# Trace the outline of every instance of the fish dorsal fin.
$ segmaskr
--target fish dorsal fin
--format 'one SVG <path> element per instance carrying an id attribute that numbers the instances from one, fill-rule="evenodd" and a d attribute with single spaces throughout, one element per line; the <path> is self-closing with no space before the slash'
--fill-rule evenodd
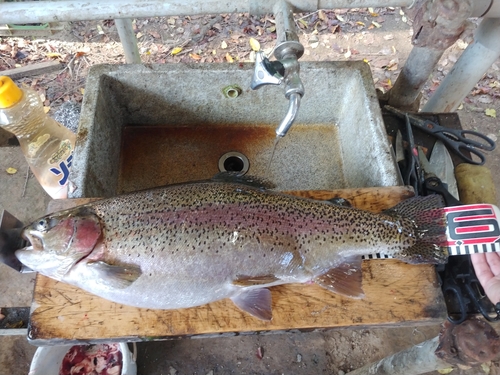
<path id="1" fill-rule="evenodd" d="M 248 286 L 265 285 L 273 283 L 279 280 L 281 280 L 273 275 L 255 276 L 237 275 L 237 277 L 232 283 L 236 286 L 240 286 L 244 287 Z"/>
<path id="2" fill-rule="evenodd" d="M 314 281 L 319 285 L 335 293 L 343 295 L 352 298 L 364 298 L 364 293 L 362 289 L 362 284 L 361 257 L 357 256 L 345 259 L 342 263 L 323 274 L 315 278 Z"/>
<path id="3" fill-rule="evenodd" d="M 273 183 L 265 179 L 253 176 L 245 175 L 241 175 L 240 172 L 220 172 L 210 179 L 215 182 L 236 183 L 253 187 L 265 190 L 268 189 L 272 189 L 276 187 Z"/>
<path id="4" fill-rule="evenodd" d="M 268 289 L 264 288 L 256 289 L 245 290 L 240 293 L 237 296 L 230 298 L 237 307 L 255 317 L 262 320 L 268 321 L 272 320 L 272 309 L 271 304 L 272 302 L 271 293 Z"/>
<path id="5" fill-rule="evenodd" d="M 102 261 L 95 262 L 91 262 L 87 263 L 88 269 L 92 272 L 95 277 L 95 279 L 110 287 L 121 289 L 127 288 L 129 286 L 140 277 L 142 273 L 140 268 L 134 265 L 129 265 L 125 266 L 119 265 L 111 265 Z"/>

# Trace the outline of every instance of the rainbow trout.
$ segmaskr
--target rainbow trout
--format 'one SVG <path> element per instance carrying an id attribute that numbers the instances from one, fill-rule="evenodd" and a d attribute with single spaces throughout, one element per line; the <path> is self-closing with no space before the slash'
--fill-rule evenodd
<path id="1" fill-rule="evenodd" d="M 445 242 L 445 220 L 442 201 L 438 196 L 420 197 L 409 199 L 380 214 L 265 190 L 249 178 L 234 180 L 219 176 L 210 181 L 180 184 L 131 193 L 94 202 L 45 216 L 24 228 L 23 235 L 32 245 L 17 251 L 16 255 L 25 265 L 47 276 L 79 287 L 103 298 L 126 305 L 155 309 L 173 309 L 194 307 L 229 297 L 241 309 L 260 319 L 272 319 L 270 287 L 280 284 L 314 282 L 336 293 L 362 299 L 361 276 L 361 256 L 379 251 L 408 263 L 445 263 L 448 253 L 439 246 Z"/>

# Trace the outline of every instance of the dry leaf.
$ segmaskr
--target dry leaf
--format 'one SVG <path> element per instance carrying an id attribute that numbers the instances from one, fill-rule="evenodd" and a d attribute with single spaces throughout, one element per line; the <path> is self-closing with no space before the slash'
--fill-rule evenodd
<path id="1" fill-rule="evenodd" d="M 342 16 L 338 15 L 336 15 L 336 18 L 341 22 L 345 22 L 345 20 Z"/>
<path id="2" fill-rule="evenodd" d="M 234 60 L 230 54 L 228 53 L 226 53 L 225 57 L 227 62 L 232 63 L 234 62 Z"/>
<path id="3" fill-rule="evenodd" d="M 201 59 L 201 56 L 195 53 L 190 53 L 189 55 L 192 59 L 197 60 L 197 61 Z"/>
<path id="4" fill-rule="evenodd" d="M 6 172 L 11 175 L 12 175 L 16 173 L 17 173 L 17 169 L 10 167 L 6 169 Z"/>
<path id="5" fill-rule="evenodd" d="M 366 26 L 364 22 L 358 21 L 357 20 L 356 24 L 362 26 Z"/>
<path id="6" fill-rule="evenodd" d="M 451 373 L 453 371 L 453 367 L 451 367 L 449 368 L 437 370 L 439 373 L 445 375 Z"/>
<path id="7" fill-rule="evenodd" d="M 463 109 L 464 105 L 463 107 L 463 103 L 462 103 L 458 106 L 457 110 L 459 110 Z"/>
<path id="8" fill-rule="evenodd" d="M 494 109 L 489 108 L 485 110 L 485 114 L 490 117 L 496 118 L 496 110 Z"/>
<path id="9" fill-rule="evenodd" d="M 380 24 L 374 21 L 372 21 L 371 24 L 377 28 L 379 28 L 382 26 Z"/>
<path id="10" fill-rule="evenodd" d="M 43 108 L 45 113 L 48 113 L 50 110 L 50 106 L 44 106 Z"/>
<path id="11" fill-rule="evenodd" d="M 386 40 L 390 40 L 394 39 L 394 36 L 392 34 L 388 34 L 384 36 L 383 39 Z"/>
<path id="12" fill-rule="evenodd" d="M 344 55 L 344 56 L 347 60 L 351 55 L 352 54 L 351 51 L 349 47 L 347 51 Z"/>
<path id="13" fill-rule="evenodd" d="M 98 35 L 99 34 L 103 35 L 104 33 L 104 32 L 101 26 L 99 25 L 96 26 L 96 27 L 98 31 Z"/>
<path id="14" fill-rule="evenodd" d="M 174 56 L 181 52 L 182 51 L 182 47 L 176 47 L 172 49 L 171 54 L 171 55 L 175 55 Z"/>
<path id="15" fill-rule="evenodd" d="M 499 81 L 495 81 L 493 82 L 492 82 L 488 85 L 492 88 L 500 88 L 500 83 Z"/>
<path id="16" fill-rule="evenodd" d="M 57 58 L 61 57 L 61 54 L 56 52 L 50 52 L 45 55 L 48 57 L 53 58 Z"/>
<path id="17" fill-rule="evenodd" d="M 226 49 L 228 46 L 226 42 L 224 41 L 222 41 L 221 45 L 221 49 Z"/>
<path id="18" fill-rule="evenodd" d="M 302 19 L 297 20 L 306 28 L 308 27 L 308 25 L 307 21 L 306 21 Z"/>
<path id="19" fill-rule="evenodd" d="M 258 41 L 254 38 L 250 38 L 249 41 L 250 47 L 251 47 L 253 51 L 258 52 L 260 49 L 260 45 L 259 41 Z"/>
<path id="20" fill-rule="evenodd" d="M 83 96 L 85 93 L 85 89 L 84 88 L 80 88 L 80 91 Z"/>
<path id="21" fill-rule="evenodd" d="M 469 43 L 467 43 L 461 39 L 458 39 L 456 43 L 457 43 L 457 45 L 460 49 L 465 50 L 467 48 L 468 44 Z"/>
<path id="22" fill-rule="evenodd" d="M 324 10 L 319 10 L 318 14 L 318 18 L 325 22 L 329 21 L 328 20 L 328 18 L 325 13 Z"/>
<path id="23" fill-rule="evenodd" d="M 161 37 L 159 33 L 155 31 L 149 31 L 149 34 L 155 38 L 158 39 L 162 38 Z"/>
<path id="24" fill-rule="evenodd" d="M 139 32 L 136 34 L 136 38 L 139 39 L 144 35 L 140 32 Z"/>

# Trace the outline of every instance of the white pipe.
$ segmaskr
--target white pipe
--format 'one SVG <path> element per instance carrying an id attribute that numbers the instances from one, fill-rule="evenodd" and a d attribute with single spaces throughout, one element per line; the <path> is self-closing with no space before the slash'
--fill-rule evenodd
<path id="1" fill-rule="evenodd" d="M 116 19 L 115 22 L 120 39 L 124 50 L 125 57 L 126 63 L 132 63 L 141 64 L 141 59 L 137 44 L 137 40 L 134 32 L 131 19 Z"/>
<path id="2" fill-rule="evenodd" d="M 473 43 L 468 46 L 432 96 L 422 109 L 423 112 L 451 112 L 456 110 L 462 101 L 482 77 L 487 70 L 495 61 L 500 55 L 500 18 L 488 18 L 482 20 L 475 34 Z"/>
<path id="3" fill-rule="evenodd" d="M 57 1 L 49 1 L 8 2 L 0 2 L 0 24 L 14 24 L 77 21 L 131 18 L 141 18 L 161 16 L 173 16 L 226 13 L 231 12 L 249 12 L 253 14 L 259 14 L 272 13 L 276 1 L 270 0 L 186 0 L 169 1 L 165 0 L 118 0 L 84 1 L 69 0 Z M 310 12 L 319 9 L 350 8 L 385 6 L 411 6 L 415 0 L 290 0 L 289 2 L 297 12 Z"/>

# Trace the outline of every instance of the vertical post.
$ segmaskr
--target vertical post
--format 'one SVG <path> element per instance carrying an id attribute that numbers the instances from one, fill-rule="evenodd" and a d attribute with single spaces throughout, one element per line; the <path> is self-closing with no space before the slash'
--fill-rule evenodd
<path id="1" fill-rule="evenodd" d="M 448 112 L 455 111 L 462 101 L 484 74 L 500 55 L 500 18 L 484 18 L 476 31 L 473 43 L 468 46 L 435 92 L 423 108 L 423 112 Z"/>
<path id="2" fill-rule="evenodd" d="M 115 19 L 115 22 L 120 39 L 124 50 L 125 58 L 126 62 L 130 64 L 141 64 L 141 59 L 137 45 L 137 41 L 132 25 L 132 19 Z"/>
<path id="3" fill-rule="evenodd" d="M 388 93 L 388 103 L 394 107 L 418 110 L 420 92 L 445 50 L 455 42 L 463 31 L 467 20 L 472 12 L 471 0 L 417 0 L 416 6 L 407 10 L 408 14 L 414 18 L 414 35 L 412 41 L 414 46 L 394 86 Z"/>

